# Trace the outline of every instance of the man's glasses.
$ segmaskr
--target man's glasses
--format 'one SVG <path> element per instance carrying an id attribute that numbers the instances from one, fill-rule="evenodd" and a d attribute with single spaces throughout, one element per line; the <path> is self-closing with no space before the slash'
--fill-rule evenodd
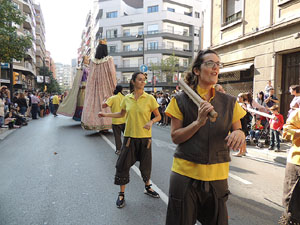
<path id="1" fill-rule="evenodd" d="M 206 67 L 211 68 L 217 67 L 222 68 L 223 68 L 223 63 L 219 62 L 209 61 L 207 61 L 203 63 Z"/>

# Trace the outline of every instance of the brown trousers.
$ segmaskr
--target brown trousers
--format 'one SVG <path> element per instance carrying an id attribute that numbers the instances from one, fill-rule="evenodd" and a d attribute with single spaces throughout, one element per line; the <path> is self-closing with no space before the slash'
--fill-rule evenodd
<path id="1" fill-rule="evenodd" d="M 119 185 L 124 185 L 129 183 L 129 172 L 131 167 L 138 161 L 140 162 L 139 168 L 144 182 L 146 182 L 150 179 L 152 166 L 152 159 L 151 142 L 151 138 L 134 138 L 124 137 L 124 139 L 121 152 L 117 161 L 116 166 L 116 172 L 114 184 Z"/>
<path id="2" fill-rule="evenodd" d="M 227 180 L 211 181 L 200 181 L 172 172 L 170 179 L 169 200 L 167 212 L 166 225 L 194 225 L 197 220 L 203 225 L 228 225 L 228 216 L 226 203 L 229 193 Z"/>
<path id="3" fill-rule="evenodd" d="M 122 144 L 121 138 L 121 134 L 122 132 L 124 133 L 125 128 L 125 124 L 116 124 L 118 125 L 112 124 L 112 128 L 115 140 L 116 150 L 121 150 Z"/>
<path id="4" fill-rule="evenodd" d="M 287 163 L 285 173 L 284 185 L 283 196 L 283 205 L 285 209 L 283 216 L 284 221 L 281 221 L 281 224 L 295 224 L 299 225 L 300 223 L 300 166 L 295 164 Z"/>

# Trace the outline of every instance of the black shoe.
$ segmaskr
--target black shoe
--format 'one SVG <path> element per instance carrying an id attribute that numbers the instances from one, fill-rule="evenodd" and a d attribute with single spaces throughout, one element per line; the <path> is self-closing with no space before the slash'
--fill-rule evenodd
<path id="1" fill-rule="evenodd" d="M 273 146 L 269 146 L 268 150 L 274 150 L 274 147 Z"/>
<path id="2" fill-rule="evenodd" d="M 151 188 L 152 184 L 148 185 L 145 185 L 145 189 L 144 193 L 154 198 L 160 198 L 159 194 L 152 189 Z"/>
<path id="3" fill-rule="evenodd" d="M 116 206 L 119 208 L 123 208 L 125 205 L 125 199 L 124 192 L 119 192 L 119 194 L 116 202 Z M 119 198 L 122 197 L 121 199 Z"/>
<path id="4" fill-rule="evenodd" d="M 276 147 L 275 150 L 275 152 L 280 152 L 280 148 L 278 147 Z"/>

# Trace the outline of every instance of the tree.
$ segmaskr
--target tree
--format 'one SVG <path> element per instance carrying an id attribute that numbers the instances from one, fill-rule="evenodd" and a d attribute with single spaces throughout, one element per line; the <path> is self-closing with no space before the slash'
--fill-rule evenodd
<path id="1" fill-rule="evenodd" d="M 47 88 L 47 92 L 50 93 L 54 93 L 56 92 L 61 93 L 61 89 L 56 79 L 53 78 L 53 74 L 49 69 L 48 67 L 44 66 L 42 67 L 40 67 L 40 73 L 41 75 L 45 75 L 45 77 L 50 77 L 50 84 L 46 84 Z M 42 83 L 38 84 L 38 88 L 41 88 L 39 89 L 44 90 L 44 85 L 45 84 Z"/>
<path id="2" fill-rule="evenodd" d="M 178 70 L 179 58 L 173 54 L 174 55 L 172 55 L 165 59 L 162 59 L 160 63 L 150 63 L 151 71 L 152 69 L 153 74 L 157 75 L 155 72 L 158 72 L 159 81 L 166 80 L 167 83 L 172 83 L 174 73 Z"/>
<path id="3" fill-rule="evenodd" d="M 16 59 L 18 61 L 22 60 L 25 56 L 26 51 L 32 46 L 32 35 L 21 35 L 23 36 L 17 34 L 17 25 L 22 25 L 26 18 L 19 9 L 16 8 L 13 3 L 9 0 L 0 0 L 0 19 L 1 17 L 0 24 L 0 62 L 9 62 L 13 59 Z"/>

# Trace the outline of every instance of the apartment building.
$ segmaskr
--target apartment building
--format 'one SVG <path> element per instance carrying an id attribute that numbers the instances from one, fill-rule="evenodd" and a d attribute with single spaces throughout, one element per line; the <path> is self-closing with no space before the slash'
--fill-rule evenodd
<path id="1" fill-rule="evenodd" d="M 46 54 L 44 60 L 45 58 L 45 66 L 47 66 L 52 73 L 53 78 L 56 79 L 56 73 L 54 60 L 52 59 L 50 51 L 47 51 L 46 49 Z"/>
<path id="2" fill-rule="evenodd" d="M 107 38 L 109 55 L 113 56 L 117 72 L 117 78 L 119 83 L 127 83 L 134 71 L 139 71 L 142 64 L 147 65 L 149 69 L 148 74 L 148 82 L 152 82 L 152 77 L 151 64 L 160 63 L 162 59 L 165 59 L 173 55 L 179 58 L 178 72 L 182 72 L 187 68 L 195 54 L 200 49 L 201 9 L 201 1 L 195 0 L 175 0 L 173 1 L 165 0 L 100 0 L 94 8 L 92 15 L 94 21 L 94 25 L 92 30 L 91 45 L 93 55 L 99 39 Z M 165 77 L 159 77 L 158 71 L 156 86 L 166 88 L 171 86 L 175 87 L 176 83 L 171 84 L 166 82 Z"/>
<path id="3" fill-rule="evenodd" d="M 85 27 L 82 32 L 81 38 L 81 42 L 80 47 L 78 50 L 78 65 L 80 65 L 83 61 L 84 56 L 88 56 L 90 59 L 92 52 L 91 45 L 92 23 L 92 14 L 90 10 L 87 15 L 85 23 Z"/>
<path id="4" fill-rule="evenodd" d="M 203 40 L 204 48 L 210 47 L 215 50 L 220 54 L 222 62 L 225 62 L 225 67 L 220 70 L 220 82 L 230 94 L 236 95 L 240 92 L 249 91 L 253 92 L 254 98 L 259 91 L 264 90 L 268 80 L 271 80 L 272 84 L 275 88 L 275 94 L 280 100 L 280 109 L 282 114 L 286 115 L 289 107 L 289 103 L 292 98 L 289 93 L 289 86 L 293 84 L 299 84 L 300 70 L 300 1 L 296 0 L 253 0 L 249 1 L 243 0 L 211 0 L 206 2 L 206 9 L 204 12 L 204 38 Z"/>
<path id="5" fill-rule="evenodd" d="M 72 75 L 71 66 L 69 65 L 65 65 L 61 63 L 55 63 L 56 73 L 56 79 L 59 85 L 62 89 L 63 90 L 68 90 L 72 88 Z"/>
<path id="6" fill-rule="evenodd" d="M 25 22 L 20 26 L 18 26 L 17 35 L 31 35 L 33 39 L 32 40 L 32 47 L 26 51 L 26 56 L 20 61 L 15 61 L 14 59 L 13 66 L 14 75 L 18 81 L 14 85 L 14 89 L 27 89 L 31 90 L 36 88 L 36 77 L 39 73 L 39 67 L 43 65 L 42 60 L 45 56 L 45 29 L 43 15 L 41 10 L 40 5 L 34 4 L 34 0 L 14 0 L 12 1 L 16 8 L 20 10 L 24 14 L 26 18 Z M 9 67 L 6 63 L 1 69 L 1 78 L 0 82 L 4 85 L 10 86 L 10 82 Z"/>

